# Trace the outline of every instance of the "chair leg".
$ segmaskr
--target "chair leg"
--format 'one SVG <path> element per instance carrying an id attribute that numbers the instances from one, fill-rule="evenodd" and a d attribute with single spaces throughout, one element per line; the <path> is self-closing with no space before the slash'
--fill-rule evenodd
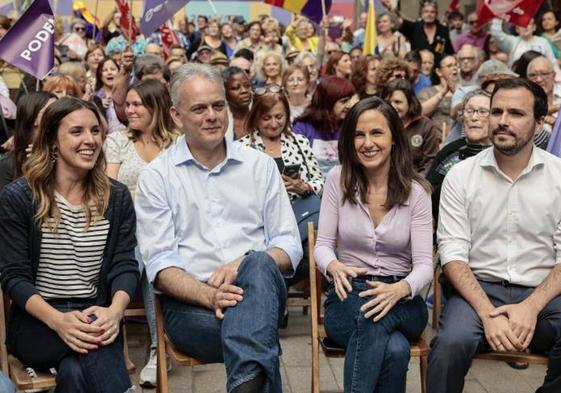
<path id="1" fill-rule="evenodd" d="M 319 355 L 319 343 L 317 339 L 312 338 L 312 364 L 311 393 L 320 393 L 320 371 L 319 360 L 320 362 Z"/>
<path id="2" fill-rule="evenodd" d="M 428 366 L 428 357 L 429 356 L 425 355 L 420 357 L 420 371 L 421 387 L 421 391 L 422 393 L 426 393 L 426 378 Z"/>
<path id="3" fill-rule="evenodd" d="M 129 374 L 134 374 L 136 370 L 136 368 L 134 364 L 130 358 L 128 346 L 128 341 L 127 337 L 125 324 L 122 325 L 123 343 L 123 348 L 126 367 Z"/>
<path id="4" fill-rule="evenodd" d="M 161 306 L 158 296 L 154 294 L 154 304 L 156 316 L 157 340 L 157 393 L 168 393 L 169 389 L 168 383 L 166 351 L 166 343 L 164 334 L 163 317 Z"/>

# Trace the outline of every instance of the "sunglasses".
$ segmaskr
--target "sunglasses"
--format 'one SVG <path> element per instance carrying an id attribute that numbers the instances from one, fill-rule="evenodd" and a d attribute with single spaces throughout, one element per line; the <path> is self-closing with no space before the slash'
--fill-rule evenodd
<path id="1" fill-rule="evenodd" d="M 83 27 L 74 27 L 73 30 L 76 31 L 85 31 L 85 28 Z"/>
<path id="2" fill-rule="evenodd" d="M 281 86 L 275 84 L 271 84 L 263 87 L 258 87 L 254 89 L 254 95 L 257 96 L 261 96 L 265 94 L 270 93 L 275 94 L 283 92 L 283 90 Z"/>

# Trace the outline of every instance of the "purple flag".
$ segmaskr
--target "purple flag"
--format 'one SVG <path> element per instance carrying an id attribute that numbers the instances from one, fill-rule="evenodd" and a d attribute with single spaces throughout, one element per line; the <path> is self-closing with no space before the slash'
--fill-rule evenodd
<path id="1" fill-rule="evenodd" d="M 140 25 L 140 30 L 145 37 L 147 37 L 167 21 L 182 7 L 189 1 L 187 0 L 166 0 L 162 2 L 161 0 L 146 0 L 143 14 Z"/>
<path id="2" fill-rule="evenodd" d="M 553 128 L 551 134 L 547 148 L 547 151 L 557 156 L 557 157 L 561 157 L 561 108 L 557 115 L 557 118 Z"/>
<path id="3" fill-rule="evenodd" d="M 48 0 L 35 0 L 0 41 L 0 58 L 20 69 L 40 79 L 44 78 L 54 67 L 54 21 L 53 12 Z"/>

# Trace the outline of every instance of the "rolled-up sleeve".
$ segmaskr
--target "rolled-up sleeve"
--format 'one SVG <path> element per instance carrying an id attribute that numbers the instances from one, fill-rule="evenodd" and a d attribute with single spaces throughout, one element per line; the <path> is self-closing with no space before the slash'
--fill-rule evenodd
<path id="1" fill-rule="evenodd" d="M 266 248 L 279 248 L 288 254 L 294 271 L 290 275 L 294 273 L 303 256 L 302 245 L 297 223 L 289 199 L 279 172 L 274 161 L 269 159 L 267 169 L 267 191 L 265 196 L 263 209 L 265 232 Z"/>
<path id="2" fill-rule="evenodd" d="M 412 270 L 405 279 L 411 289 L 411 298 L 419 294 L 422 289 L 430 282 L 433 276 L 432 249 L 432 208 L 430 195 L 419 185 L 415 183 L 413 191 L 415 198 L 411 202 L 411 236 Z"/>
<path id="3" fill-rule="evenodd" d="M 172 211 L 166 196 L 165 175 L 148 166 L 139 177 L 136 193 L 135 204 L 137 219 L 137 235 L 139 248 L 146 267 L 148 280 L 153 283 L 158 273 L 162 270 L 169 267 L 183 268 L 184 264 L 179 254 L 174 225 Z"/>
<path id="4" fill-rule="evenodd" d="M 318 267 L 323 274 L 327 277 L 327 268 L 328 264 L 337 258 L 335 253 L 339 213 L 339 199 L 338 192 L 339 186 L 337 181 L 336 170 L 335 168 L 328 173 L 324 189 L 320 212 L 318 234 L 314 254 Z"/>
<path id="5" fill-rule="evenodd" d="M 465 187 L 461 180 L 461 172 L 455 167 L 450 170 L 445 178 L 443 184 L 441 194 L 439 220 L 437 232 L 437 236 L 440 259 L 442 265 L 452 261 L 461 261 L 468 263 L 469 253 L 471 245 L 470 227 L 469 218 L 467 212 Z"/>

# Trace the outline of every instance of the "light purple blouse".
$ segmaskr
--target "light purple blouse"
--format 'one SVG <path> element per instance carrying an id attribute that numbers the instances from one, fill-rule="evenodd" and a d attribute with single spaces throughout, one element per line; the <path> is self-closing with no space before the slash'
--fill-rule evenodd
<path id="1" fill-rule="evenodd" d="M 323 194 L 320 213 L 318 235 L 314 253 L 319 268 L 325 276 L 328 264 L 337 258 L 336 251 L 339 256 L 338 260 L 350 266 L 369 269 L 367 274 L 383 276 L 404 276 L 410 286 L 412 297 L 417 295 L 430 281 L 433 275 L 432 250 L 432 219 L 430 195 L 417 183 L 413 183 L 409 198 L 405 205 L 392 207 L 376 228 L 373 223 L 368 208 L 360 201 L 356 204 L 342 203 L 343 195 L 340 180 L 342 167 L 338 166 L 332 169 L 327 176 Z"/>

